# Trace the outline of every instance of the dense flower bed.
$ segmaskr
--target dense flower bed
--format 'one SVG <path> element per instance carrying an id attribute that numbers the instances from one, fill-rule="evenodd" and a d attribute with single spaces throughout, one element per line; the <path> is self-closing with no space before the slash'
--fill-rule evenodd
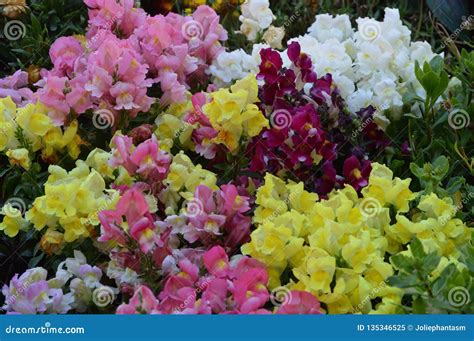
<path id="1" fill-rule="evenodd" d="M 24 248 L 21 257 L 28 257 L 28 269 L 10 274 L 2 290 L 5 300 L 2 308 L 6 313 L 231 314 L 321 314 L 471 312 L 470 299 L 474 297 L 472 229 L 473 172 L 471 119 L 474 54 L 463 51 L 459 66 L 446 73 L 442 54 L 436 54 L 427 42 L 413 41 L 397 10 L 386 8 L 383 21 L 367 18 L 351 18 L 358 24 L 355 30 L 348 15 L 318 14 L 306 35 L 284 40 L 285 28 L 272 25 L 276 18 L 266 0 L 246 0 L 239 8 L 239 31 L 227 32 L 214 8 L 201 4 L 193 12 L 150 15 L 130 0 L 84 0 L 89 16 L 86 34 L 62 37 L 52 43 L 49 54 L 53 68 L 43 69 L 35 83 L 24 69 L 0 80 L 0 157 L 2 184 L 2 251 L 7 261 Z M 225 41 L 237 37 L 253 43 L 251 49 L 227 50 Z"/>

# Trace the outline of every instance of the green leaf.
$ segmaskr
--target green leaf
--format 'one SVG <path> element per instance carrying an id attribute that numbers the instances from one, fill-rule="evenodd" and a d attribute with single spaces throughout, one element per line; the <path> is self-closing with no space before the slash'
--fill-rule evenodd
<path id="1" fill-rule="evenodd" d="M 422 271 L 423 275 L 427 276 L 433 272 L 437 267 L 441 259 L 442 258 L 435 253 L 429 253 L 423 260 L 422 267 Z"/>
<path id="2" fill-rule="evenodd" d="M 425 314 L 426 312 L 427 304 L 420 295 L 415 300 L 413 300 L 413 313 L 416 314 Z"/>
<path id="3" fill-rule="evenodd" d="M 403 270 L 407 272 L 411 272 L 414 268 L 414 259 L 401 254 L 397 254 L 390 257 L 391 264 L 392 263 L 398 270 Z"/>
<path id="4" fill-rule="evenodd" d="M 431 71 L 429 72 L 424 74 L 420 83 L 421 83 L 427 94 L 428 99 L 429 98 L 433 98 L 440 81 L 440 79 L 438 75 Z"/>
<path id="5" fill-rule="evenodd" d="M 422 178 L 424 174 L 424 172 L 423 168 L 419 167 L 415 162 L 411 162 L 409 167 L 412 174 L 418 178 Z"/>
<path id="6" fill-rule="evenodd" d="M 464 185 L 466 181 L 465 178 L 460 176 L 458 176 L 451 178 L 448 182 L 448 183 L 446 187 L 446 191 L 447 191 L 449 195 L 451 195 L 460 190 L 463 185 Z"/>
<path id="7" fill-rule="evenodd" d="M 410 245 L 410 249 L 413 255 L 417 260 L 421 260 L 426 257 L 426 253 L 424 250 L 423 244 L 421 242 L 418 238 L 414 238 L 411 242 Z"/>
<path id="8" fill-rule="evenodd" d="M 433 282 L 432 286 L 432 290 L 434 295 L 439 295 L 443 290 L 448 282 L 450 278 L 456 271 L 456 266 L 452 263 L 445 268 L 437 279 Z"/>
<path id="9" fill-rule="evenodd" d="M 430 64 L 431 69 L 437 73 L 440 73 L 444 68 L 444 59 L 438 55 L 437 55 L 433 58 L 432 58 L 429 64 Z"/>
<path id="10" fill-rule="evenodd" d="M 419 281 L 416 273 L 411 273 L 407 274 L 400 274 L 396 276 L 392 276 L 387 279 L 387 281 L 390 286 L 394 286 L 400 288 L 407 288 L 416 287 L 419 283 Z"/>
<path id="11" fill-rule="evenodd" d="M 448 172 L 449 170 L 449 162 L 447 158 L 443 155 L 440 155 L 433 163 L 434 172 L 435 172 L 438 178 L 438 180 L 442 180 Z"/>
<path id="12" fill-rule="evenodd" d="M 41 254 L 35 257 L 31 258 L 28 264 L 29 268 L 33 268 L 37 266 L 40 261 L 41 261 L 45 254 L 43 253 L 41 253 Z"/>

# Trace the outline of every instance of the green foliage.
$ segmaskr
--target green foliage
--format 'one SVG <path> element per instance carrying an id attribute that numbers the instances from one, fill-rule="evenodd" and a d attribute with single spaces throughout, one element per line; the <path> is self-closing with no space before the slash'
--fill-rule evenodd
<path id="1" fill-rule="evenodd" d="M 0 77 L 10 74 L 19 69 L 25 69 L 30 65 L 35 65 L 39 67 L 50 67 L 49 53 L 49 49 L 52 43 L 59 37 L 77 34 L 83 34 L 84 30 L 87 25 L 87 10 L 82 0 L 32 0 L 28 5 L 30 10 L 19 19 L 25 24 L 24 36 L 20 39 L 13 41 L 4 38 L 0 39 Z M 2 18 L 0 22 L 2 29 L 7 22 L 7 18 Z"/>
<path id="2" fill-rule="evenodd" d="M 443 181 L 448 174 L 450 167 L 448 158 L 442 155 L 435 159 L 433 163 L 425 163 L 422 168 L 413 162 L 410 165 L 410 169 L 412 173 L 420 182 L 420 186 L 426 194 L 434 192 L 441 197 L 451 196 L 456 192 L 460 190 L 465 183 L 465 179 L 459 176 L 451 177 L 445 190 L 443 187 Z"/>
<path id="3" fill-rule="evenodd" d="M 438 99 L 446 90 L 449 82 L 448 74 L 444 69 L 444 60 L 439 56 L 435 56 L 429 63 L 425 62 L 422 69 L 417 61 L 415 65 L 415 73 L 416 77 L 425 90 L 426 91 L 425 106 L 425 112 L 430 112 Z"/>
<path id="4" fill-rule="evenodd" d="M 420 314 L 429 313 L 433 314 L 448 313 L 473 313 L 474 307 L 471 303 L 471 299 L 474 295 L 474 247 L 469 245 L 460 250 L 462 266 L 448 260 L 448 264 L 444 264 L 444 268 L 440 267 L 442 257 L 435 252 L 427 253 L 419 239 L 415 238 L 410 243 L 411 255 L 399 253 L 390 258 L 392 265 L 399 271 L 388 279 L 388 284 L 403 289 L 405 293 L 404 302 L 410 302 L 402 307 L 405 311 Z"/>

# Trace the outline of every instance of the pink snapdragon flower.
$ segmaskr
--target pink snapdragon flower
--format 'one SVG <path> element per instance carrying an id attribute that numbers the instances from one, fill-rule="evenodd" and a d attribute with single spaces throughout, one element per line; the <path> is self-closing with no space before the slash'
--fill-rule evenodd
<path id="1" fill-rule="evenodd" d="M 227 277 L 230 268 L 229 263 L 228 257 L 225 251 L 222 247 L 216 246 L 207 251 L 203 256 L 203 261 L 204 265 L 209 273 L 219 278 Z"/>
<path id="2" fill-rule="evenodd" d="M 316 297 L 309 292 L 292 290 L 288 293 L 288 298 L 277 310 L 276 314 L 322 314 L 320 307 L 320 303 Z"/>
<path id="3" fill-rule="evenodd" d="M 140 285 L 134 292 L 133 296 L 127 304 L 121 304 L 117 309 L 116 314 L 158 314 L 160 313 L 158 309 L 159 302 L 156 298 L 151 289 L 144 285 Z"/>
<path id="4" fill-rule="evenodd" d="M 74 70 L 74 66 L 78 58 L 85 52 L 83 47 L 77 39 L 73 37 L 60 37 L 52 44 L 49 53 L 52 62 L 54 66 L 56 72 L 59 77 L 63 76 L 67 76 L 71 77 Z"/>
<path id="5" fill-rule="evenodd" d="M 153 134 L 151 138 L 139 144 L 130 157 L 130 159 L 138 168 L 136 172 L 153 181 L 159 181 L 164 179 L 169 169 L 171 158 L 169 154 L 159 149 L 159 145 L 155 135 Z"/>

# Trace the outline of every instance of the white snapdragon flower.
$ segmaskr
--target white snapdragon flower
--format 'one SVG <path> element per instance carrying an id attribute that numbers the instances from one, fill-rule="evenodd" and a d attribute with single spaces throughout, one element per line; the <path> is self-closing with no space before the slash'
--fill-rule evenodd
<path id="1" fill-rule="evenodd" d="M 400 19 L 400 15 L 398 9 L 385 8 L 384 20 L 382 24 L 382 37 L 390 43 L 394 48 L 407 47 L 409 46 L 411 38 L 411 32 L 408 27 L 404 26 Z"/>
<path id="2" fill-rule="evenodd" d="M 379 70 L 388 70 L 391 61 L 392 55 L 389 51 L 384 51 L 379 44 L 374 44 L 369 42 L 365 42 L 360 45 L 356 60 L 356 64 L 358 67 L 358 73 L 363 77 L 369 76 L 375 72 Z"/>
<path id="3" fill-rule="evenodd" d="M 353 36 L 353 32 L 349 17 L 348 15 L 339 15 L 333 16 L 329 14 L 321 14 L 316 16 L 315 22 L 308 28 L 309 35 L 315 38 L 320 42 L 325 42 L 330 39 L 335 39 L 342 42 Z"/>
<path id="4" fill-rule="evenodd" d="M 394 106 L 397 107 L 403 105 L 402 97 L 399 92 L 397 88 L 397 84 L 394 80 L 389 77 L 384 78 L 378 82 L 373 86 L 375 96 L 374 97 L 374 102 L 375 106 L 382 108 L 389 108 Z"/>
<path id="5" fill-rule="evenodd" d="M 240 33 L 246 36 L 249 41 L 255 41 L 259 32 L 263 31 L 262 30 L 257 21 L 253 20 L 253 19 L 242 17 L 239 18 L 242 23 L 240 27 Z"/>
<path id="6" fill-rule="evenodd" d="M 350 111 L 354 113 L 359 111 L 362 108 L 364 108 L 372 104 L 373 94 L 372 90 L 370 89 L 366 89 L 362 88 L 357 90 L 351 94 L 347 97 L 347 103 Z"/>
<path id="7" fill-rule="evenodd" d="M 285 35 L 285 31 L 284 27 L 276 27 L 272 25 L 270 25 L 270 26 L 265 32 L 263 36 L 263 40 L 274 49 L 281 49 L 282 47 L 282 41 Z"/>
<path id="8" fill-rule="evenodd" d="M 225 87 L 230 85 L 235 81 L 244 78 L 250 73 L 257 74 L 259 69 L 260 60 L 260 55 L 259 53 L 261 49 L 269 46 L 264 44 L 256 44 L 253 49 L 252 55 L 247 54 L 245 51 L 241 49 L 229 52 L 223 52 L 215 59 L 209 69 L 209 71 L 213 78 L 213 83 L 218 87 Z"/>
<path id="9" fill-rule="evenodd" d="M 336 39 L 331 39 L 321 44 L 317 44 L 317 48 L 312 59 L 315 64 L 316 72 L 321 75 L 327 73 L 344 73 L 348 71 L 352 68 L 352 61 L 349 55 L 347 55 L 345 49 L 344 45 L 335 40 Z"/>
<path id="10" fill-rule="evenodd" d="M 246 0 L 241 6 L 242 13 L 239 18 L 240 22 L 242 23 L 239 32 L 245 35 L 249 41 L 253 41 L 256 39 L 257 35 L 265 29 L 269 27 L 275 18 L 270 8 L 269 0 Z"/>
<path id="11" fill-rule="evenodd" d="M 418 61 L 421 65 L 426 61 L 430 62 L 429 61 L 436 55 L 432 50 L 431 45 L 425 41 L 419 41 L 417 42 L 413 42 L 410 46 L 410 57 L 413 62 Z"/>

